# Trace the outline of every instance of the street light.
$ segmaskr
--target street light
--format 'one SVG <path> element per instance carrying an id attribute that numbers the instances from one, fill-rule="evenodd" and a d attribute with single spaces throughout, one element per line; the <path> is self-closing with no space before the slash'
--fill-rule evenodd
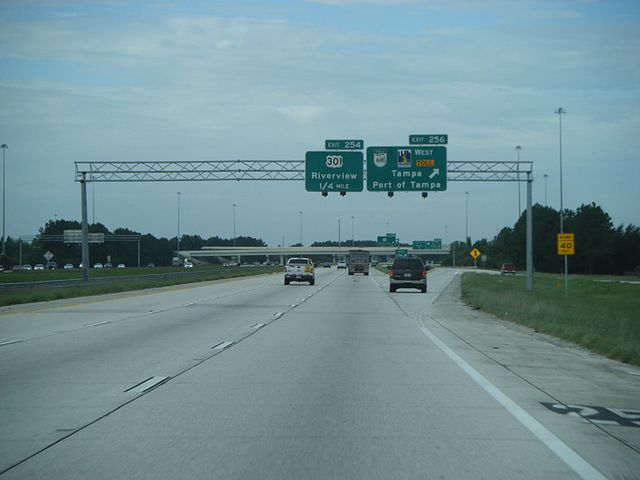
<path id="1" fill-rule="evenodd" d="M 466 221 L 465 226 L 465 244 L 467 245 L 469 244 L 468 225 L 468 198 L 469 192 L 467 191 L 465 192 L 466 198 L 466 202 L 465 200 L 466 206 L 466 212 L 465 217 Z"/>
<path id="2" fill-rule="evenodd" d="M 236 245 L 236 205 L 237 204 L 233 203 L 233 242 L 234 248 Z"/>
<path id="3" fill-rule="evenodd" d="M 179 260 L 180 252 L 180 201 L 181 192 L 178 191 L 177 194 L 178 201 L 177 218 L 177 246 L 178 258 Z"/>
<path id="4" fill-rule="evenodd" d="M 518 212 L 517 219 L 519 219 L 522 212 L 521 207 L 521 201 L 520 180 L 519 170 L 520 164 L 520 152 L 522 148 L 519 144 L 515 148 L 517 155 L 517 174 L 518 196 Z"/>
<path id="5" fill-rule="evenodd" d="M 301 211 L 299 211 L 300 219 L 300 246 L 303 246 L 303 236 L 302 231 L 303 233 L 302 226 L 302 216 L 303 212 Z"/>
<path id="6" fill-rule="evenodd" d="M 564 233 L 564 226 L 563 197 L 563 175 L 562 152 L 562 114 L 566 114 L 566 110 L 562 107 L 560 107 L 553 112 L 559 115 L 559 146 L 560 182 L 560 233 Z M 565 295 L 566 297 L 568 294 L 567 276 L 568 272 L 568 256 L 564 254 L 564 273 Z"/>
<path id="7" fill-rule="evenodd" d="M 560 106 L 554 113 L 559 115 L 559 154 L 560 176 L 560 230 L 563 234 L 563 216 L 564 218 L 563 209 L 563 174 L 562 151 L 562 121 L 561 123 L 562 114 L 566 114 L 566 110 Z"/>
<path id="8" fill-rule="evenodd" d="M 0 147 L 2 150 L 2 171 L 3 185 L 2 189 L 3 193 L 3 199 L 2 203 L 3 207 L 2 219 L 2 254 L 5 255 L 5 197 L 6 199 L 5 192 L 5 151 L 9 146 L 6 144 L 2 144 Z"/>
<path id="9" fill-rule="evenodd" d="M 544 184 L 545 190 L 544 189 L 545 194 L 544 199 L 545 197 L 545 208 L 547 205 L 547 186 L 548 174 L 544 174 L 543 176 L 544 180 Z"/>

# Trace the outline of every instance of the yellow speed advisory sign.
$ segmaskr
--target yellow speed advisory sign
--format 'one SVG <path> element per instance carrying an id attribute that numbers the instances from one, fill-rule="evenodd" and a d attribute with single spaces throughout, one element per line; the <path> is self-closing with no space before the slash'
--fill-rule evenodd
<path id="1" fill-rule="evenodd" d="M 575 255 L 575 248 L 574 233 L 561 233 L 557 235 L 557 255 Z"/>
<path id="2" fill-rule="evenodd" d="M 481 252 L 476 248 L 474 248 L 470 253 L 470 254 L 475 261 L 481 254 Z"/>

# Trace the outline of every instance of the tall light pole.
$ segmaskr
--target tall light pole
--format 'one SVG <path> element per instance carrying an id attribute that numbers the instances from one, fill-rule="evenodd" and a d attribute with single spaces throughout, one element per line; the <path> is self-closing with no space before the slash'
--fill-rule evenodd
<path id="1" fill-rule="evenodd" d="M 559 153 L 560 175 L 560 233 L 564 233 L 564 228 L 563 195 L 563 175 L 562 152 L 562 114 L 566 114 L 566 110 L 562 107 L 560 107 L 553 112 L 559 116 Z M 568 286 L 567 282 L 568 268 L 568 256 L 564 254 L 564 273 L 565 295 L 566 297 L 568 294 Z"/>
<path id="2" fill-rule="evenodd" d="M 301 211 L 299 211 L 300 219 L 300 246 L 303 246 L 303 236 L 302 231 L 303 233 L 302 226 L 302 218 L 303 212 Z"/>
<path id="3" fill-rule="evenodd" d="M 522 212 L 521 207 L 521 195 L 520 184 L 519 171 L 520 163 L 519 165 L 520 159 L 520 152 L 522 148 L 519 144 L 515 148 L 517 156 L 517 172 L 518 178 L 517 176 L 518 196 L 518 212 L 517 219 L 519 219 Z"/>
<path id="4" fill-rule="evenodd" d="M 338 219 L 338 246 L 340 249 L 341 245 L 341 221 L 342 220 Z"/>
<path id="5" fill-rule="evenodd" d="M 236 205 L 237 204 L 233 203 L 233 242 L 234 248 L 236 245 Z"/>
<path id="6" fill-rule="evenodd" d="M 3 188 L 2 186 L 3 195 L 2 206 L 3 204 L 2 223 L 2 254 L 5 255 L 5 210 L 6 199 L 5 190 L 5 151 L 9 146 L 6 144 L 2 144 L 0 147 L 2 150 L 2 170 Z"/>
<path id="7" fill-rule="evenodd" d="M 178 198 L 177 207 L 177 246 L 178 258 L 179 260 L 180 252 L 180 200 L 181 192 L 177 191 L 177 200 Z"/>
<path id="8" fill-rule="evenodd" d="M 544 199 L 545 197 L 545 208 L 547 205 L 547 186 L 548 174 L 544 174 L 543 176 L 544 180 L 544 184 L 545 190 L 544 189 L 545 194 Z"/>
<path id="9" fill-rule="evenodd" d="M 465 200 L 466 205 L 465 224 L 465 243 L 468 247 L 469 243 L 468 226 L 468 198 L 469 192 L 467 191 L 465 192 L 466 198 L 466 202 Z"/>

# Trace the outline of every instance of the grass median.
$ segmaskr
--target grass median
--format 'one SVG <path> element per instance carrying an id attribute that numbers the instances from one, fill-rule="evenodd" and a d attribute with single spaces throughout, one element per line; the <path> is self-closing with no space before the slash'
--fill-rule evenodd
<path id="1" fill-rule="evenodd" d="M 177 270 L 168 268 L 166 272 L 161 272 L 157 269 L 151 269 L 151 272 L 141 268 L 139 272 L 128 270 L 128 278 L 120 280 L 111 278 L 109 281 L 68 286 L 50 286 L 36 285 L 29 288 L 0 291 L 0 306 L 4 306 L 17 304 L 48 301 L 61 299 L 138 290 L 184 284 L 278 272 L 283 271 L 281 266 L 252 266 L 250 267 L 237 267 L 223 268 L 211 267 L 202 269 L 197 276 L 184 274 L 184 276 L 176 275 L 163 277 L 163 273 L 175 274 Z M 135 278 L 136 274 L 140 275 L 159 274 L 157 278 Z M 41 276 L 36 278 L 40 280 L 60 280 L 60 276 L 45 278 Z M 109 272 L 105 271 L 96 276 L 92 271 L 92 278 L 106 277 Z M 25 276 L 21 281 L 33 281 L 30 276 Z M 68 279 L 78 278 L 77 271 L 75 276 L 61 277 Z M 111 271 L 124 276 L 125 272 Z M 18 281 L 18 276 L 13 278 Z"/>
<path id="2" fill-rule="evenodd" d="M 640 366 L 640 284 L 621 277 L 570 276 L 568 284 L 569 295 L 565 297 L 563 280 L 559 274 L 536 274 L 533 292 L 525 289 L 526 280 L 524 276 L 504 276 L 476 273 L 465 273 L 462 278 L 462 297 L 466 303 L 501 318 L 528 326 L 538 331 L 576 343 L 611 358 Z"/>

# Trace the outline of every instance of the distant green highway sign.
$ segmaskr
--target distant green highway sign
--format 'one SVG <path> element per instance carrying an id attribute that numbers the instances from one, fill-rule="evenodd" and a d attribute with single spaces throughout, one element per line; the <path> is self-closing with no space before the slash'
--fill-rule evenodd
<path id="1" fill-rule="evenodd" d="M 438 250 L 442 248 L 442 239 L 433 239 L 435 240 L 417 241 L 413 241 L 412 246 L 414 250 Z"/>
<path id="2" fill-rule="evenodd" d="M 395 257 L 398 258 L 404 258 L 408 257 L 408 250 L 406 249 L 396 249 L 395 253 Z"/>
<path id="3" fill-rule="evenodd" d="M 382 146 L 378 147 L 367 147 L 367 190 L 384 192 L 403 191 L 445 191 L 447 184 L 447 174 L 446 147 L 436 146 Z"/>
<path id="4" fill-rule="evenodd" d="M 409 145 L 446 145 L 448 142 L 448 135 L 444 134 L 434 135 L 425 134 L 423 135 L 409 135 Z"/>
<path id="5" fill-rule="evenodd" d="M 378 236 L 377 238 L 377 242 L 379 246 L 384 246 L 395 245 L 396 243 L 396 238 L 394 234 L 394 236 L 390 236 L 386 235 L 388 236 Z"/>
<path id="6" fill-rule="evenodd" d="M 364 150 L 364 140 L 325 140 L 325 150 Z"/>
<path id="7" fill-rule="evenodd" d="M 362 152 L 336 151 L 317 151 L 313 152 L 306 152 L 305 161 L 305 191 L 322 192 L 358 192 L 363 190 L 363 176 L 364 161 Z"/>

